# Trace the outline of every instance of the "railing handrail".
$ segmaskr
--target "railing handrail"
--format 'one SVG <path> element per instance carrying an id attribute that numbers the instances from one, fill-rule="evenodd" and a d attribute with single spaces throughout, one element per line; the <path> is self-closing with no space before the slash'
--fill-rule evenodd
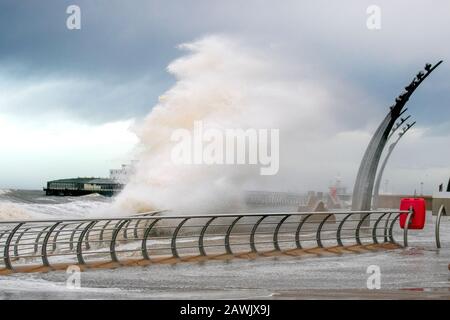
<path id="1" fill-rule="evenodd" d="M 128 258 L 134 261 L 140 257 L 145 261 L 150 261 L 153 255 L 165 255 L 164 250 L 170 250 L 172 259 L 180 259 L 187 249 L 192 254 L 198 252 L 202 258 L 209 254 L 204 249 L 214 247 L 214 251 L 226 250 L 219 254 L 234 255 L 235 248 L 249 247 L 252 254 L 286 250 L 286 245 L 294 250 L 303 250 L 305 244 L 316 243 L 317 248 L 323 248 L 330 244 L 330 240 L 336 241 L 338 246 L 344 246 L 343 239 L 347 243 L 353 238 L 358 246 L 368 241 L 374 244 L 379 244 L 378 238 L 383 237 L 384 243 L 396 244 L 393 234 L 394 224 L 402 214 L 408 214 L 408 221 L 413 211 L 387 209 L 374 211 L 346 211 L 342 210 L 309 212 L 268 212 L 160 215 L 164 211 L 153 211 L 127 216 L 95 217 L 0 221 L 0 260 L 7 270 L 14 270 L 15 266 L 33 263 L 40 257 L 42 267 L 52 267 L 51 256 L 72 257 L 65 259 L 68 264 L 74 257 L 81 266 L 86 264 L 85 258 L 101 259 L 96 262 L 103 262 L 106 257 L 97 254 L 109 254 L 111 263 L 120 263 L 121 253 L 126 253 Z M 404 233 L 404 242 L 407 246 L 407 229 Z M 115 248 L 129 243 L 131 247 Z M 180 245 L 176 240 L 183 241 L 189 244 Z M 217 223 L 220 218 L 232 218 Z M 109 250 L 95 250 L 103 247 L 109 247 Z M 158 245 L 151 240 L 164 242 Z"/>
<path id="2" fill-rule="evenodd" d="M 175 215 L 153 216 L 147 216 L 148 213 L 142 213 L 141 216 L 132 215 L 128 216 L 95 217 L 87 218 L 72 218 L 36 219 L 1 220 L 0 224 L 32 223 L 71 222 L 107 221 L 110 220 L 128 220 L 157 219 L 182 219 L 186 218 L 190 219 L 219 217 L 239 217 L 284 216 L 288 215 L 292 216 L 296 216 L 316 214 L 340 214 L 344 215 L 363 214 L 391 213 L 395 214 L 408 213 L 408 210 L 378 210 L 374 211 L 321 211 L 299 212 L 269 212 L 247 213 L 227 213 L 217 214 Z M 152 213 L 159 213 L 164 211 L 149 212 Z"/>
<path id="3" fill-rule="evenodd" d="M 441 217 L 444 216 L 442 215 L 447 216 L 446 209 L 444 204 L 441 204 L 440 208 L 439 208 L 436 220 L 435 227 L 435 238 L 436 246 L 439 250 L 441 248 L 440 233 L 440 229 Z"/>

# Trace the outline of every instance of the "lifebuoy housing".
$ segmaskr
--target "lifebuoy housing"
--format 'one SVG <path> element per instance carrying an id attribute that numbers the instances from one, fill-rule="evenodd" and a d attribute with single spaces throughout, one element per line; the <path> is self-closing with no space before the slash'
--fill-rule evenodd
<path id="1" fill-rule="evenodd" d="M 410 220 L 408 229 L 423 229 L 425 224 L 426 216 L 426 204 L 424 198 L 401 198 L 400 209 L 402 211 L 408 211 L 412 206 L 413 212 Z M 402 213 L 399 218 L 400 226 L 403 230 L 405 225 L 408 214 L 406 213 Z"/>

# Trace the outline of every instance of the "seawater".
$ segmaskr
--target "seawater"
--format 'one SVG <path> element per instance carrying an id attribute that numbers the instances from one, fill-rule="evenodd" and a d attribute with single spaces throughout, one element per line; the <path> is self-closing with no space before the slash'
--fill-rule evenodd
<path id="1" fill-rule="evenodd" d="M 46 196 L 44 191 L 38 190 L 22 190 L 0 189 L 0 220 L 29 219 L 75 218 L 87 217 L 86 218 L 102 215 L 107 215 L 108 211 L 111 206 L 113 199 L 96 194 L 89 195 L 78 197 L 66 197 Z"/>

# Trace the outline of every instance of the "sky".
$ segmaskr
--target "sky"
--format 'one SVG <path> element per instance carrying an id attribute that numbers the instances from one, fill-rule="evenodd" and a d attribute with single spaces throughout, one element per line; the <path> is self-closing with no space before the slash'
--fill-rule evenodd
<path id="1" fill-rule="evenodd" d="M 417 91 L 407 105 L 417 125 L 398 145 L 385 173 L 389 192 L 412 192 L 423 181 L 425 192 L 431 192 L 450 176 L 450 107 L 450 3 L 446 1 L 327 1 L 199 0 L 177 1 L 61 0 L 33 1 L 0 0 L 0 188 L 41 188 L 47 180 L 80 176 L 108 176 L 108 170 L 134 159 L 139 138 L 132 128 L 148 115 L 164 93 L 178 81 L 167 69 L 172 62 L 186 54 L 178 45 L 217 35 L 233 39 L 283 64 L 282 78 L 300 81 L 306 78 L 323 79 L 335 99 L 337 112 L 321 114 L 322 118 L 332 117 L 337 128 L 316 145 L 327 145 L 335 141 L 346 141 L 340 150 L 328 146 L 327 159 L 334 159 L 334 164 L 325 173 L 313 156 L 302 153 L 302 165 L 308 170 L 308 177 L 299 170 L 298 179 L 303 181 L 302 188 L 324 188 L 338 174 L 351 189 L 361 159 L 370 137 L 396 97 L 426 62 L 445 61 Z M 81 8 L 81 30 L 70 30 L 66 27 L 67 7 L 74 4 Z M 366 25 L 368 7 L 374 4 L 381 8 L 381 30 L 369 30 Z M 312 147 L 299 143 L 299 150 L 310 150 L 311 154 L 324 155 Z M 293 183 L 286 188 L 296 190 Z M 299 73 L 306 67 L 310 72 Z"/>

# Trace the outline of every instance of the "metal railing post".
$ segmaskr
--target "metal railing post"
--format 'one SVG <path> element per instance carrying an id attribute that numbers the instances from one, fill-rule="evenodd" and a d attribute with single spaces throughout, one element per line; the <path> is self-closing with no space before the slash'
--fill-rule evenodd
<path id="1" fill-rule="evenodd" d="M 362 245 L 362 243 L 360 239 L 360 231 L 361 227 L 366 219 L 368 218 L 370 214 L 368 212 L 359 222 L 357 226 L 355 235 L 356 241 L 358 245 Z"/>
<path id="2" fill-rule="evenodd" d="M 389 225 L 389 221 L 392 215 L 392 213 L 391 211 L 388 215 L 388 216 L 385 223 L 384 232 L 384 241 L 385 243 L 389 241 L 388 235 Z"/>
<path id="3" fill-rule="evenodd" d="M 409 214 L 408 212 L 404 227 L 404 238 L 403 236 L 404 247 L 407 247 L 408 245 L 408 232 L 410 221 L 411 218 L 414 213 L 414 211 L 412 205 L 409 209 Z"/>
<path id="4" fill-rule="evenodd" d="M 279 223 L 278 223 L 274 232 L 273 239 L 274 249 L 278 251 L 281 251 L 280 246 L 279 248 L 278 237 L 279 231 L 281 227 L 285 220 L 289 218 L 292 215 L 287 215 L 281 219 Z"/>
<path id="5" fill-rule="evenodd" d="M 178 224 L 173 234 L 171 242 L 171 249 L 173 257 L 178 258 L 180 258 L 179 257 L 176 245 L 176 240 L 179 232 L 182 227 L 189 219 L 190 218 L 185 218 Z"/>
<path id="6" fill-rule="evenodd" d="M 341 239 L 341 234 L 342 228 L 344 224 L 347 220 L 349 218 L 353 215 L 353 213 L 349 213 L 343 218 L 338 227 L 337 232 L 336 238 L 337 236 L 337 242 L 339 246 L 343 246 L 343 243 Z"/>
<path id="7" fill-rule="evenodd" d="M 324 218 L 323 219 L 320 224 L 317 230 L 316 237 L 318 247 L 323 248 L 323 245 L 321 239 L 321 231 L 325 223 L 333 214 L 329 214 Z"/>
<path id="8" fill-rule="evenodd" d="M 439 248 L 441 248 L 440 235 L 440 223 L 442 215 L 446 215 L 446 213 L 445 206 L 442 204 L 439 209 L 436 221 L 435 230 L 436 247 Z"/>
<path id="9" fill-rule="evenodd" d="M 104 232 L 107 227 L 112 221 L 113 220 L 108 220 L 103 226 L 101 232 L 100 230 L 99 240 L 102 241 L 104 240 Z"/>
<path id="10" fill-rule="evenodd" d="M 379 218 L 376 221 L 373 227 L 372 234 L 372 238 L 374 243 L 377 244 L 379 243 L 377 237 L 377 229 L 378 225 L 382 219 L 382 218 L 388 214 L 388 212 L 381 214 Z"/>
<path id="11" fill-rule="evenodd" d="M 300 238 L 300 236 L 301 230 L 303 226 L 306 222 L 312 215 L 313 214 L 309 214 L 305 216 L 305 218 L 300 221 L 295 234 L 295 240 L 297 249 L 302 249 Z"/>
<path id="12" fill-rule="evenodd" d="M 124 239 L 128 239 L 128 233 L 127 231 L 129 226 L 131 222 L 131 221 L 130 219 L 124 227 L 123 234 Z"/>
<path id="13" fill-rule="evenodd" d="M 45 235 L 41 250 L 42 260 L 43 265 L 47 267 L 49 267 L 50 266 L 47 255 L 47 245 L 52 232 L 53 232 L 58 225 L 62 223 L 61 222 L 57 222 L 52 226 L 50 228 L 47 232 L 46 237 Z"/>
<path id="14" fill-rule="evenodd" d="M 25 230 L 21 232 L 17 238 L 14 245 L 14 256 L 17 257 L 19 255 L 18 250 L 19 252 L 18 248 L 20 240 L 25 233 L 30 229 L 30 227 L 25 229 L 23 229 Z"/>
<path id="15" fill-rule="evenodd" d="M 46 231 L 50 226 L 47 226 L 41 230 L 36 238 L 36 239 L 34 247 L 34 253 L 37 253 L 38 251 L 39 242 L 41 237 Z"/>
<path id="16" fill-rule="evenodd" d="M 11 264 L 10 256 L 9 252 L 10 248 L 10 244 L 15 234 L 20 228 L 25 223 L 19 223 L 12 229 L 6 240 L 4 250 L 4 263 L 6 268 L 10 270 L 13 270 L 13 268 Z"/>
<path id="17" fill-rule="evenodd" d="M 78 224 L 72 232 L 70 237 L 69 244 L 70 250 L 73 250 L 74 246 L 74 238 L 76 233 L 81 226 L 85 224 L 85 222 L 80 222 L 82 223 Z"/>
<path id="18" fill-rule="evenodd" d="M 154 226 L 161 218 L 157 218 L 148 226 L 144 233 L 143 239 L 141 245 L 141 252 L 144 260 L 150 260 L 150 258 L 147 251 L 147 239 L 151 231 Z"/>
<path id="19" fill-rule="evenodd" d="M 225 242 L 224 240 L 226 252 L 228 254 L 233 254 L 231 248 L 230 241 L 230 237 L 232 230 L 235 225 L 243 216 L 239 216 L 232 222 L 228 229 L 225 238 Z"/>
<path id="20" fill-rule="evenodd" d="M 250 236 L 250 242 L 251 252 L 256 253 L 257 253 L 257 249 L 255 243 L 255 234 L 257 230 L 258 227 L 267 216 L 262 216 L 255 224 L 252 229 Z"/>
<path id="21" fill-rule="evenodd" d="M 83 256 L 83 248 L 82 250 L 83 239 L 87 232 L 97 221 L 93 220 L 95 221 L 90 222 L 81 232 L 79 238 L 77 242 L 77 249 L 76 254 L 77 252 L 77 258 L 78 262 L 80 265 L 84 265 L 85 263 Z"/>
<path id="22" fill-rule="evenodd" d="M 86 250 L 90 250 L 91 246 L 90 248 L 89 238 L 91 233 L 91 229 L 100 221 L 96 221 L 89 230 L 88 230 L 86 234 L 85 247 Z"/>
<path id="23" fill-rule="evenodd" d="M 130 220 L 124 220 L 119 223 L 115 229 L 112 235 L 110 245 L 110 255 L 112 262 L 119 262 L 116 252 L 116 240 L 119 233 L 122 228 L 130 222 Z"/>
<path id="24" fill-rule="evenodd" d="M 55 235 L 52 242 L 52 251 L 55 251 L 57 247 L 57 239 L 59 235 L 64 228 L 68 226 L 68 224 L 64 224 L 59 230 L 55 232 Z"/>
<path id="25" fill-rule="evenodd" d="M 400 215 L 401 214 L 397 214 L 392 221 L 389 228 L 389 238 L 391 243 L 396 243 L 394 238 L 393 235 L 393 229 L 397 220 L 399 219 Z"/>
<path id="26" fill-rule="evenodd" d="M 204 249 L 204 236 L 208 227 L 217 217 L 213 217 L 209 219 L 203 227 L 200 233 L 199 240 L 199 251 L 201 256 L 206 256 L 206 253 Z"/>
<path id="27" fill-rule="evenodd" d="M 133 230 L 133 232 L 134 238 L 138 238 L 139 237 L 138 233 L 138 229 L 139 225 L 142 220 L 140 219 L 138 219 L 135 224 Z"/>

